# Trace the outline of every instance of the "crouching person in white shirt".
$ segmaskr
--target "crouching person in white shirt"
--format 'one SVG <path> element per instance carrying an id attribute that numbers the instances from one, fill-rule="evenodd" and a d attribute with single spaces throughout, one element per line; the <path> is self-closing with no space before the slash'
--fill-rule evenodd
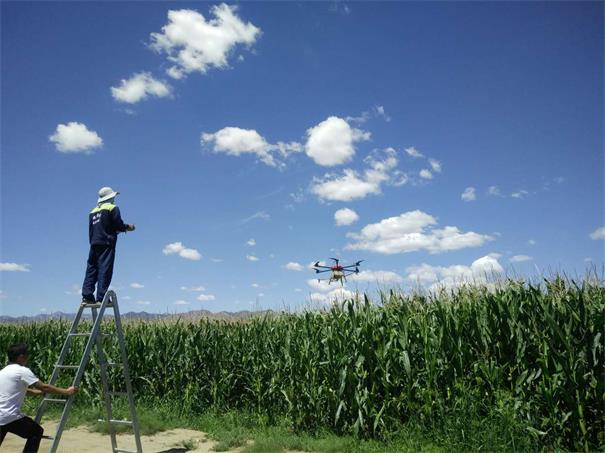
<path id="1" fill-rule="evenodd" d="M 0 446 L 7 432 L 11 432 L 27 440 L 23 452 L 25 453 L 38 452 L 39 445 L 43 434 L 43 428 L 31 418 L 23 415 L 21 411 L 21 406 L 25 397 L 26 393 L 38 395 L 45 393 L 68 396 L 78 393 L 77 387 L 62 388 L 53 386 L 42 382 L 25 366 L 28 360 L 28 348 L 26 344 L 16 344 L 9 347 L 8 352 L 8 365 L 0 371 Z"/>

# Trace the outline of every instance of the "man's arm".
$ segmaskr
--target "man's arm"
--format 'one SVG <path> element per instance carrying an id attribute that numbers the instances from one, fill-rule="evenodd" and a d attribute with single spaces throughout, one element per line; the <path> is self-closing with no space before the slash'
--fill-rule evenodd
<path id="1" fill-rule="evenodd" d="M 31 388 L 28 387 L 26 390 L 28 396 L 38 396 L 43 394 L 43 392 L 37 389 Z"/>
<path id="2" fill-rule="evenodd" d="M 39 380 L 32 385 L 36 389 L 40 390 L 43 393 L 47 393 L 66 396 L 71 396 L 78 392 L 78 388 L 73 386 L 66 388 L 57 387 L 43 382 Z"/>
<path id="3" fill-rule="evenodd" d="M 116 206 L 111 212 L 112 217 L 112 221 L 115 229 L 119 232 L 134 231 L 135 226 L 130 224 L 125 224 L 122 219 L 119 208 Z"/>

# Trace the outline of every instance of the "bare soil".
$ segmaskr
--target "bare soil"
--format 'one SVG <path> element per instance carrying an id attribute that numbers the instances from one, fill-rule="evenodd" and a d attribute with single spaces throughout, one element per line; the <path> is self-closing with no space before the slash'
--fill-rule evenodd
<path id="1" fill-rule="evenodd" d="M 160 432 L 150 436 L 141 436 L 142 448 L 145 453 L 182 453 L 186 451 L 194 453 L 207 453 L 212 452 L 216 442 L 209 440 L 206 434 L 202 432 L 188 429 L 176 429 Z M 58 450 L 59 453 L 107 453 L 112 451 L 110 435 L 90 431 L 87 427 L 80 427 L 68 429 L 63 432 Z M 9 432 L 0 448 L 3 453 L 20 453 L 26 441 Z M 117 435 L 118 448 L 136 451 L 134 439 L 131 433 Z M 43 424 L 46 435 L 55 435 L 57 422 L 49 421 Z M 51 440 L 43 439 L 39 448 L 40 453 L 47 452 L 52 444 Z M 195 449 L 185 450 L 183 442 L 194 445 Z M 236 452 L 242 449 L 232 450 Z"/>

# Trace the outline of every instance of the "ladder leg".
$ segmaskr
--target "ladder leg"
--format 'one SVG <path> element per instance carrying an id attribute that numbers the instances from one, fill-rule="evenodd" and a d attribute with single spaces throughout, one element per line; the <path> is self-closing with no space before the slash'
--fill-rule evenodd
<path id="1" fill-rule="evenodd" d="M 59 370 L 58 366 L 63 365 L 66 357 L 70 350 L 72 337 L 68 334 L 76 333 L 79 322 L 80 322 L 84 307 L 81 305 L 72 323 L 61 350 L 58 360 L 54 367 L 52 374 L 48 383 L 55 386 L 58 376 Z M 46 407 L 44 397 L 38 407 L 35 419 L 36 423 L 40 423 Z"/>
<path id="2" fill-rule="evenodd" d="M 100 332 L 101 321 L 109 299 L 106 294 L 101 305 L 98 315 L 93 325 L 93 328 L 90 334 L 74 380 L 72 384 L 74 386 L 79 386 L 87 364 L 88 364 L 92 348 L 95 343 Z M 51 448 L 49 453 L 56 453 L 65 424 L 75 396 L 71 396 L 67 399 Z"/>
<path id="3" fill-rule="evenodd" d="M 103 397 L 107 416 L 107 420 L 113 419 L 112 406 L 112 402 L 109 393 L 109 389 L 107 375 L 107 359 L 103 349 L 102 340 L 101 336 L 97 334 L 96 344 L 98 361 L 99 365 Z M 116 451 L 117 447 L 116 431 L 113 424 L 109 423 L 108 425 L 112 447 L 112 451 Z M 92 308 L 93 321 L 97 319 L 97 308 Z"/>
<path id="4" fill-rule="evenodd" d="M 143 452 L 141 444 L 139 426 L 130 377 L 128 363 L 127 355 L 124 338 L 120 315 L 117 298 L 114 292 L 111 292 L 111 296 L 117 335 L 122 361 L 122 367 L 124 379 L 130 407 L 131 417 L 134 436 L 138 453 L 142 453 Z"/>

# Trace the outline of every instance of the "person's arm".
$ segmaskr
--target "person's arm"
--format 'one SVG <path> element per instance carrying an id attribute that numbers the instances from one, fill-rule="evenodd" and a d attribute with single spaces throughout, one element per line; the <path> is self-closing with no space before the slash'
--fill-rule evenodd
<path id="1" fill-rule="evenodd" d="M 28 387 L 26 390 L 28 396 L 38 396 L 43 394 L 44 393 L 40 390 Z"/>
<path id="2" fill-rule="evenodd" d="M 71 396 L 78 392 L 78 388 L 73 386 L 66 388 L 57 387 L 43 382 L 39 380 L 32 385 L 36 389 L 40 390 L 43 393 L 47 393 L 66 396 Z"/>
<path id="3" fill-rule="evenodd" d="M 119 232 L 134 231 L 135 226 L 130 224 L 125 224 L 122 219 L 119 208 L 116 206 L 111 212 L 112 220 L 115 230 Z"/>

